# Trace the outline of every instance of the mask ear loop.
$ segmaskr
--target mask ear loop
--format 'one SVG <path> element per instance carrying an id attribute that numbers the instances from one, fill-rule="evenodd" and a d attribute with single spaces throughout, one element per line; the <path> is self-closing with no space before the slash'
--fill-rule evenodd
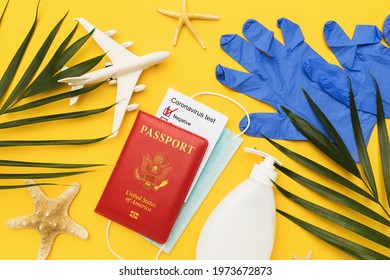
<path id="1" fill-rule="evenodd" d="M 108 220 L 108 223 L 106 229 L 106 242 L 110 251 L 114 256 L 120 260 L 125 260 L 120 256 L 112 249 L 109 237 L 109 231 L 112 221 L 110 220 Z M 159 257 L 164 248 L 165 245 L 163 245 L 160 249 L 156 256 L 155 260 L 158 260 Z"/>
<path id="2" fill-rule="evenodd" d="M 236 105 L 243 110 L 247 118 L 247 125 L 245 129 L 243 130 L 238 134 L 237 133 L 235 139 L 241 136 L 242 135 L 249 129 L 250 125 L 250 119 L 248 111 L 239 103 L 233 99 L 229 97 L 218 93 L 205 91 L 203 92 L 199 92 L 192 95 L 191 98 L 194 99 L 194 97 L 201 95 L 211 95 L 220 97 L 230 101 Z"/>
<path id="3" fill-rule="evenodd" d="M 109 249 L 112 254 L 116 257 L 121 260 L 125 260 L 121 257 L 112 249 L 109 238 L 109 231 L 111 224 L 112 221 L 110 220 L 108 220 L 108 223 L 106 229 L 106 241 Z"/>

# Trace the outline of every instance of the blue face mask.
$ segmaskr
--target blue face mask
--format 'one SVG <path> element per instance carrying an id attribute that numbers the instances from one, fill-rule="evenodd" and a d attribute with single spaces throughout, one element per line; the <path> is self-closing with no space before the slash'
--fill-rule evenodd
<path id="1" fill-rule="evenodd" d="M 174 246 L 197 211 L 211 189 L 241 144 L 243 140 L 240 136 L 246 131 L 250 124 L 249 115 L 245 109 L 240 104 L 226 96 L 215 93 L 207 92 L 201 92 L 192 96 L 192 98 L 198 95 L 205 94 L 218 96 L 229 100 L 241 108 L 246 114 L 248 118 L 248 127 L 241 132 L 242 133 L 236 134 L 226 128 L 224 128 L 212 152 L 187 200 L 183 205 L 178 216 L 167 241 L 165 244 L 159 244 L 149 239 L 144 238 L 156 246 L 161 248 L 156 257 L 157 260 L 162 251 L 170 253 Z M 115 256 L 121 259 L 111 248 L 108 236 L 110 221 L 109 222 L 106 234 L 107 242 L 110 250 Z"/>

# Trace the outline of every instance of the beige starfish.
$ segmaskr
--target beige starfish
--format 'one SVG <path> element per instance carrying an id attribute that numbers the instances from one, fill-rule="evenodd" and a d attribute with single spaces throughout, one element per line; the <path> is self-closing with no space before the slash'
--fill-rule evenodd
<path id="1" fill-rule="evenodd" d="M 199 42 L 203 49 L 207 49 L 199 35 L 193 26 L 190 20 L 193 19 L 215 20 L 219 19 L 219 16 L 208 15 L 204 14 L 196 14 L 188 13 L 187 10 L 187 0 L 182 0 L 182 12 L 174 12 L 161 9 L 158 9 L 158 12 L 167 16 L 177 18 L 178 22 L 176 26 L 176 30 L 173 41 L 173 45 L 176 46 L 181 29 L 182 29 L 183 25 L 186 25 L 197 40 Z"/>
<path id="2" fill-rule="evenodd" d="M 38 230 L 40 235 L 41 240 L 38 255 L 38 259 L 46 259 L 58 234 L 63 233 L 69 233 L 78 237 L 84 240 L 88 238 L 88 233 L 85 229 L 70 218 L 68 214 L 68 208 L 78 192 L 80 187 L 78 183 L 71 184 L 58 198 L 49 198 L 44 193 L 32 180 L 26 180 L 26 185 L 35 185 L 28 188 L 29 193 L 33 200 L 35 207 L 35 211 L 30 215 L 14 218 L 6 221 L 5 225 L 11 228 L 30 228 Z"/>
<path id="3" fill-rule="evenodd" d="M 301 258 L 295 255 L 292 256 L 294 260 L 312 260 L 313 251 L 310 250 L 305 257 Z"/>

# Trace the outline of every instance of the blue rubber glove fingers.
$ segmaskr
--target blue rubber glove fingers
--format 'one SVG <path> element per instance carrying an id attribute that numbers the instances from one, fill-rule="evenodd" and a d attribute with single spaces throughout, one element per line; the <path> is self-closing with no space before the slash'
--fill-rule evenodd
<path id="1" fill-rule="evenodd" d="M 376 115 L 376 92 L 370 73 L 374 76 L 377 81 L 381 91 L 386 118 L 390 118 L 390 81 L 387 76 L 390 69 L 390 49 L 385 47 L 381 42 L 382 34 L 379 29 L 374 26 L 366 25 L 358 25 L 357 24 L 352 41 L 335 21 L 331 21 L 325 24 L 324 31 L 325 39 L 333 52 L 348 74 L 352 82 L 353 91 L 355 95 L 355 99 L 358 110 L 362 110 Z"/>
<path id="2" fill-rule="evenodd" d="M 267 82 L 259 76 L 255 74 L 250 73 L 246 73 L 228 68 L 217 64 L 216 71 L 216 77 L 218 81 L 229 88 L 246 95 L 255 99 L 266 103 L 270 105 L 276 109 L 280 104 L 283 104 L 283 102 L 278 95 L 274 93 L 272 89 L 268 86 Z"/>
<path id="3" fill-rule="evenodd" d="M 358 45 L 357 53 L 359 60 L 357 58 L 358 63 L 354 63 L 360 68 L 365 69 L 367 78 L 367 88 L 365 90 L 366 93 L 361 102 L 365 104 L 370 102 L 370 107 L 376 115 L 376 104 L 374 84 L 369 74 L 372 74 L 378 83 L 382 98 L 386 118 L 390 118 L 390 81 L 388 78 L 388 74 L 390 71 L 390 48 L 386 47 L 381 41 L 383 37 L 382 33 L 376 26 L 362 25 L 357 25 L 355 30 L 353 39 Z M 384 32 L 389 34 L 390 20 L 389 15 L 384 22 Z"/>
<path id="4" fill-rule="evenodd" d="M 274 139 L 291 140 L 307 140 L 296 128 L 285 114 L 277 112 L 278 113 L 255 113 L 249 114 L 250 122 L 250 126 L 245 134 L 250 136 L 262 138 L 264 134 L 268 138 Z M 239 126 L 242 132 L 248 125 L 248 120 L 245 116 L 240 122 Z"/>
<path id="5" fill-rule="evenodd" d="M 352 40 L 354 42 L 358 45 L 375 44 L 376 44 L 380 43 L 383 37 L 383 33 L 376 26 L 372 25 L 356 25 L 354 33 Z"/>
<path id="6" fill-rule="evenodd" d="M 321 57 L 305 43 L 303 34 L 299 26 L 293 22 L 285 18 L 278 19 L 278 26 L 281 30 L 283 35 L 284 45 L 273 37 L 274 33 L 270 31 L 261 24 L 253 19 L 246 21 L 243 27 L 243 33 L 250 43 L 254 45 L 259 50 L 265 53 L 273 59 L 281 63 L 289 59 L 290 54 L 294 55 L 294 59 L 303 61 L 303 59 Z"/>
<path id="7" fill-rule="evenodd" d="M 280 109 L 281 104 L 310 122 L 321 131 L 328 134 L 311 109 L 302 93 L 302 88 L 306 89 L 315 103 L 319 105 L 321 109 L 340 133 L 351 153 L 357 160 L 356 145 L 353 138 L 353 131 L 350 122 L 350 113 L 348 107 L 331 96 L 323 92 L 318 85 L 307 77 L 304 71 L 303 62 L 307 59 L 324 60 L 303 41 L 303 36 L 299 26 L 285 19 L 281 19 L 278 23 L 283 33 L 285 46 L 274 38 L 273 33 L 254 20 L 247 21 L 244 25 L 243 32 L 248 41 L 237 35 L 225 35 L 221 37 L 221 48 L 246 69 L 250 72 L 245 73 L 220 66 L 216 69 L 217 78 L 221 83 L 234 90 L 240 92 L 267 103 L 274 107 L 278 112 L 271 114 L 260 113 L 251 115 L 251 128 L 247 133 L 258 137 L 262 134 L 275 139 L 304 139 L 304 137 L 299 133 Z M 366 122 L 363 127 L 364 134 L 370 136 L 372 129 Z M 343 100 L 344 94 L 337 92 L 339 100 Z M 245 118 L 241 124 L 242 128 L 247 125 Z"/>
<path id="8" fill-rule="evenodd" d="M 238 35 L 233 35 L 229 34 L 221 36 L 220 43 L 222 49 L 231 57 L 236 61 L 243 67 L 251 73 L 257 74 L 264 80 L 270 79 L 274 81 L 277 74 L 275 67 L 273 59 L 261 52 L 253 45 Z"/>
<path id="9" fill-rule="evenodd" d="M 319 84 L 322 90 L 343 104 L 349 107 L 349 95 L 350 85 L 345 71 L 338 66 L 329 63 L 321 59 L 307 59 L 303 64 L 303 66 L 305 73 L 311 81 Z"/>
<path id="10" fill-rule="evenodd" d="M 390 44 L 390 15 L 388 15 L 385 20 L 384 23 L 383 30 L 384 34 L 384 38 L 387 43 Z"/>
<path id="11" fill-rule="evenodd" d="M 284 43 L 288 48 L 290 51 L 294 50 L 297 46 L 303 42 L 304 42 L 304 37 L 302 32 L 299 26 L 293 22 L 285 18 L 280 18 L 277 23 L 278 27 L 282 30 L 283 40 L 284 38 Z"/>
<path id="12" fill-rule="evenodd" d="M 244 35 L 248 40 L 250 42 L 259 50 L 267 54 L 271 57 L 275 57 L 278 53 L 284 49 L 284 45 L 274 38 L 274 33 L 269 30 L 260 23 L 253 19 L 249 19 L 244 23 L 242 31 Z"/>
<path id="13" fill-rule="evenodd" d="M 357 46 L 347 35 L 341 27 L 334 21 L 328 21 L 324 27 L 324 37 L 328 46 L 329 46 L 331 50 L 338 60 L 343 67 L 348 69 L 352 69 L 354 63 L 356 50 Z"/>

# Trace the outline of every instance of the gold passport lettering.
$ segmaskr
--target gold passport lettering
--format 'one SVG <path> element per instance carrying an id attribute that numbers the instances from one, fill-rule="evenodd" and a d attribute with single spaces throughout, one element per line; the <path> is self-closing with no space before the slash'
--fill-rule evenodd
<path id="1" fill-rule="evenodd" d="M 151 138 L 168 145 L 171 145 L 172 147 L 190 155 L 191 153 L 195 148 L 195 147 L 178 139 L 172 137 L 161 132 L 157 130 L 153 130 L 152 128 L 149 128 L 145 125 L 143 125 L 140 131 L 140 133 Z"/>
<path id="2" fill-rule="evenodd" d="M 138 195 L 134 193 L 129 190 L 126 191 L 126 196 L 125 201 L 127 204 L 131 204 L 149 212 L 151 212 L 155 207 L 156 209 L 157 204 L 149 199 L 141 195 Z M 135 219 L 138 219 L 139 213 L 136 212 L 132 210 L 129 216 Z M 138 215 L 130 215 L 135 213 Z"/>

